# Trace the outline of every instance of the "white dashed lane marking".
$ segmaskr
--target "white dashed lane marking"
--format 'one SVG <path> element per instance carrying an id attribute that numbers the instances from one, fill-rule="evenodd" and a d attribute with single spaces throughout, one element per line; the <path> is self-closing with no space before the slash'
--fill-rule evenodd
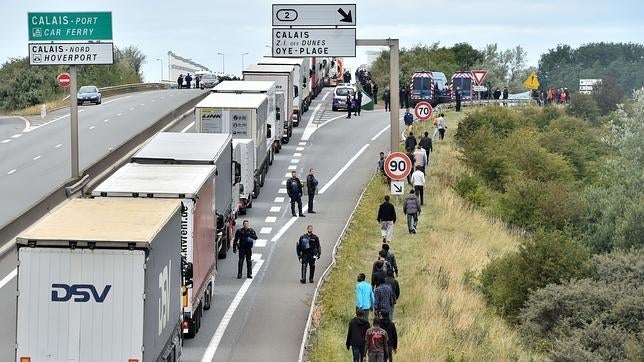
<path id="1" fill-rule="evenodd" d="M 282 180 L 281 185 L 284 186 L 286 185 L 287 181 L 288 180 Z"/>
<path id="2" fill-rule="evenodd" d="M 40 159 L 41 157 L 39 154 L 37 157 L 36 155 L 33 159 L 34 161 Z"/>
<path id="3" fill-rule="evenodd" d="M 5 139 L 0 142 L 1 143 L 7 143 L 11 142 L 11 139 Z"/>
<path id="4" fill-rule="evenodd" d="M 299 163 L 300 159 L 291 159 L 290 163 L 296 164 Z"/>
<path id="5" fill-rule="evenodd" d="M 296 170 L 297 168 L 297 166 L 293 165 L 288 166 L 288 169 L 291 170 Z"/>
<path id="6" fill-rule="evenodd" d="M 287 190 L 285 188 L 281 188 L 278 190 L 278 194 L 286 194 L 287 192 Z"/>
<path id="7" fill-rule="evenodd" d="M 277 213 L 280 212 L 281 208 L 280 206 L 274 206 L 270 208 L 269 212 Z"/>
<path id="8" fill-rule="evenodd" d="M 278 203 L 282 203 L 286 200 L 285 199 L 284 197 L 276 197 L 274 200 L 274 202 Z"/>
<path id="9" fill-rule="evenodd" d="M 102 122 L 106 123 L 109 122 L 109 119 L 106 119 Z"/>
<path id="10" fill-rule="evenodd" d="M 298 145 L 301 146 L 305 146 L 306 144 L 306 142 L 299 142 Z"/>
<path id="11" fill-rule="evenodd" d="M 62 144 L 58 144 L 54 147 L 57 148 L 58 148 L 62 146 Z"/>
<path id="12" fill-rule="evenodd" d="M 275 223 L 277 220 L 277 218 L 272 216 L 269 216 L 265 218 L 265 222 L 268 223 Z"/>
<path id="13" fill-rule="evenodd" d="M 295 153 L 294 153 L 293 157 L 301 157 L 302 155 L 302 153 L 297 152 Z"/>
<path id="14" fill-rule="evenodd" d="M 94 129 L 96 127 L 94 126 L 90 126 L 89 129 L 90 130 Z"/>
<path id="15" fill-rule="evenodd" d="M 260 230 L 260 234 L 270 234 L 272 230 L 272 227 L 262 227 Z"/>
<path id="16" fill-rule="evenodd" d="M 256 241 L 255 239 L 254 247 L 265 247 L 267 243 L 267 239 L 257 239 Z"/>
<path id="17" fill-rule="evenodd" d="M 306 148 L 303 147 L 296 147 L 296 151 L 302 151 Z"/>
<path id="18" fill-rule="evenodd" d="M 8 170 L 7 174 L 10 175 L 16 172 L 18 170 L 14 169 L 13 169 L 9 171 Z"/>
<path id="19" fill-rule="evenodd" d="M 12 136 L 10 137 L 12 138 L 18 138 L 22 136 L 22 134 L 16 134 Z"/>
<path id="20" fill-rule="evenodd" d="M 290 178 L 291 177 L 291 173 L 286 173 L 284 177 Z"/>

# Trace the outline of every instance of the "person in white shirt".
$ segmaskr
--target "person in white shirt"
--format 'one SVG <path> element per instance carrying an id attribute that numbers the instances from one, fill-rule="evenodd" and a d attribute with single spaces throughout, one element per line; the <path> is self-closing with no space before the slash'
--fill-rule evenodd
<path id="1" fill-rule="evenodd" d="M 414 150 L 415 165 L 414 163 L 415 168 L 420 166 L 420 168 L 423 173 L 425 172 L 425 168 L 427 164 L 427 155 L 425 150 L 419 145 L 417 145 L 417 147 L 415 151 Z"/>
<path id="2" fill-rule="evenodd" d="M 411 178 L 414 188 L 414 192 L 419 199 L 421 205 L 425 204 L 424 203 L 424 194 L 425 178 L 425 174 L 421 170 L 419 166 L 416 166 L 416 170 L 412 174 Z"/>
<path id="3" fill-rule="evenodd" d="M 445 123 L 444 116 L 444 115 L 442 112 L 437 120 L 437 124 L 440 138 L 442 140 L 444 139 L 445 131 L 447 127 Z"/>

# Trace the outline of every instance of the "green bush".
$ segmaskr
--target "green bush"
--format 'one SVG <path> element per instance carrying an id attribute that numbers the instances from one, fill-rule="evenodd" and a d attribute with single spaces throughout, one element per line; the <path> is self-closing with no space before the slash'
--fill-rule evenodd
<path id="1" fill-rule="evenodd" d="M 631 203 L 626 209 L 623 216 L 618 221 L 615 232 L 615 248 L 626 249 L 634 248 L 641 249 L 644 245 L 644 197 L 640 197 L 639 202 Z"/>
<path id="2" fill-rule="evenodd" d="M 475 175 L 466 174 L 462 174 L 459 178 L 454 188 L 457 194 L 474 205 L 480 207 L 487 205 L 487 198 L 483 184 L 483 180 L 479 177 Z"/>
<path id="3" fill-rule="evenodd" d="M 597 120 L 600 115 L 600 111 L 598 106 L 595 100 L 592 95 L 588 95 L 579 93 L 572 97 L 569 105 L 566 109 L 566 113 L 572 116 L 582 118 L 592 122 Z"/>
<path id="4" fill-rule="evenodd" d="M 493 106 L 489 106 L 478 110 L 468 115 L 459 123 L 455 137 L 456 142 L 461 146 L 477 132 L 482 129 L 488 129 L 495 137 L 500 139 L 508 136 L 517 126 L 521 122 L 518 114 L 507 107 Z"/>
<path id="5" fill-rule="evenodd" d="M 566 237 L 562 233 L 540 231 L 534 237 L 528 238 L 523 242 L 518 251 L 493 260 L 482 270 L 480 277 L 482 293 L 489 304 L 495 308 L 498 312 L 512 320 L 516 320 L 522 307 L 527 300 L 530 292 L 547 285 L 585 276 L 587 272 L 588 253 L 582 245 Z"/>
<path id="6" fill-rule="evenodd" d="M 533 292 L 520 314 L 520 328 L 532 343 L 548 347 L 554 360 L 641 360 L 643 343 L 644 297 L 644 252 L 617 252 L 612 254 L 595 256 L 591 261 L 590 274 L 586 279 L 568 281 L 560 285 L 552 284 Z"/>

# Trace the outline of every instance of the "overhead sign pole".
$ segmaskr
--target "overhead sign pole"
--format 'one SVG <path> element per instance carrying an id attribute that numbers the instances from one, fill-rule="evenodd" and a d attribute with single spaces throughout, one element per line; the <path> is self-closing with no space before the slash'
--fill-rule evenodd
<path id="1" fill-rule="evenodd" d="M 69 72 L 71 77 L 70 88 L 70 110 L 71 128 L 70 126 L 71 134 L 71 176 L 73 180 L 80 176 L 79 171 L 79 152 L 78 129 L 78 104 L 76 98 L 78 88 L 77 79 L 77 71 L 75 65 L 71 65 Z"/>

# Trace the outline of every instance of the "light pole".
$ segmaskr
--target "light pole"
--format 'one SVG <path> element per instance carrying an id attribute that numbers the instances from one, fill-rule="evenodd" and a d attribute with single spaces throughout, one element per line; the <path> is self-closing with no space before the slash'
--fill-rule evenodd
<path id="1" fill-rule="evenodd" d="M 163 62 L 161 58 L 156 58 L 156 60 L 160 62 L 160 67 L 161 65 L 160 70 L 161 70 L 160 77 L 160 82 L 163 81 Z"/>
<path id="2" fill-rule="evenodd" d="M 241 54 L 241 63 L 242 73 L 244 69 L 244 56 L 250 54 L 247 52 L 245 52 Z"/>
<path id="3" fill-rule="evenodd" d="M 217 53 L 217 54 L 222 56 L 222 73 L 226 74 L 225 73 L 225 57 L 224 53 Z"/>

